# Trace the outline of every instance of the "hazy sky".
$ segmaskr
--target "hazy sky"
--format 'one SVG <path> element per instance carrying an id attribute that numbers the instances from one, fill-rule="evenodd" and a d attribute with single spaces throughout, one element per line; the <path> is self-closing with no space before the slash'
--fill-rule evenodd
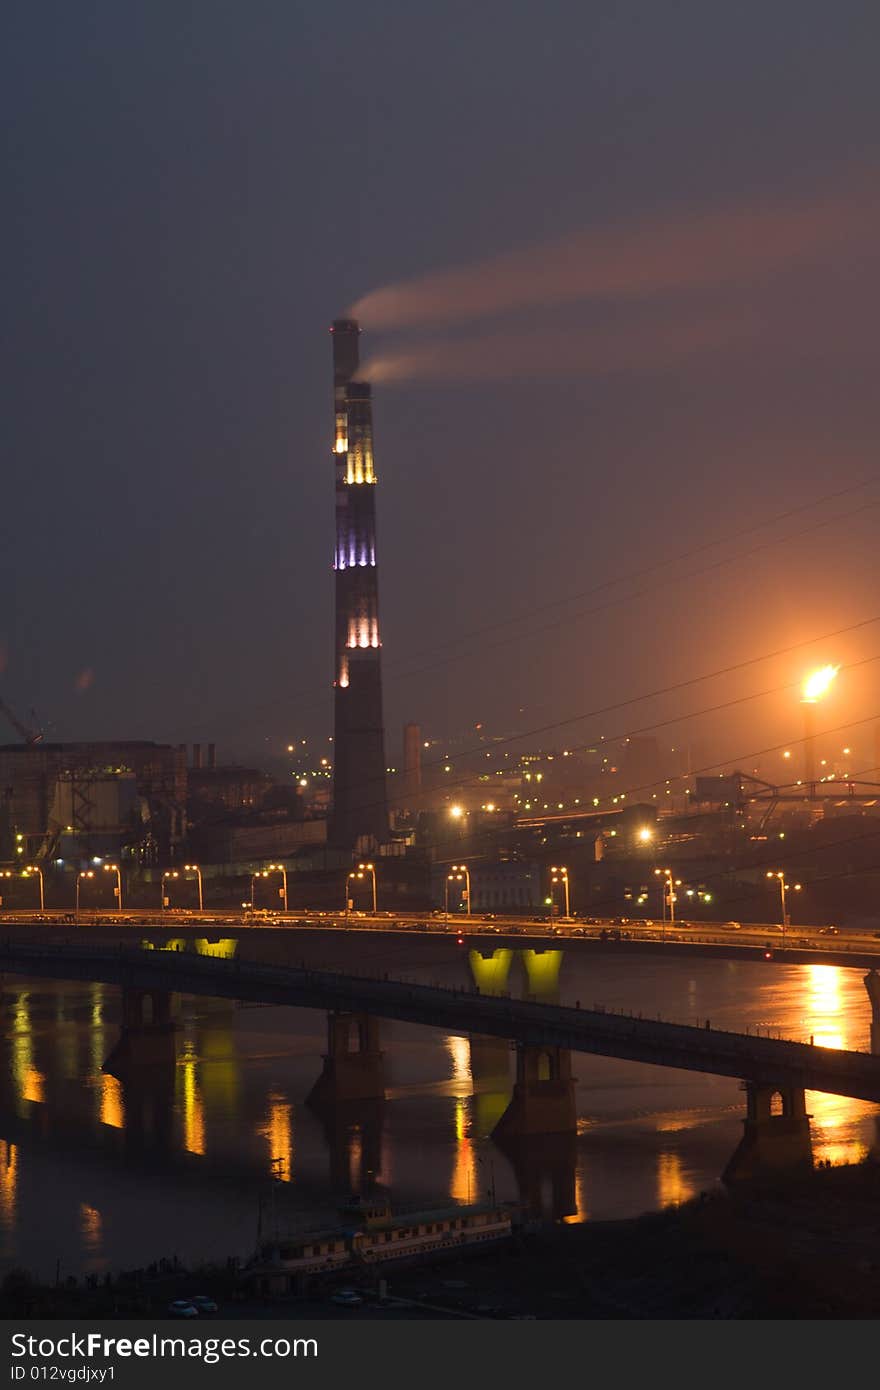
<path id="1" fill-rule="evenodd" d="M 878 8 L 874 0 L 742 0 L 734 6 L 687 0 L 300 4 L 292 0 L 6 2 L 0 23 L 5 259 L 0 693 L 25 716 L 33 705 L 55 738 L 122 737 L 215 741 L 221 756 L 247 755 L 331 733 L 333 484 L 329 321 L 363 299 L 364 356 L 374 362 L 382 625 L 390 758 L 406 718 L 432 733 L 533 727 L 618 702 L 877 615 L 877 484 L 736 539 L 766 519 L 878 475 Z M 809 658 L 857 661 L 880 652 L 880 626 L 570 728 L 566 743 L 633 727 L 797 679 Z M 717 719 L 729 747 L 747 750 L 800 725 L 793 696 L 777 694 Z M 880 713 L 880 661 L 842 679 L 835 718 Z"/>

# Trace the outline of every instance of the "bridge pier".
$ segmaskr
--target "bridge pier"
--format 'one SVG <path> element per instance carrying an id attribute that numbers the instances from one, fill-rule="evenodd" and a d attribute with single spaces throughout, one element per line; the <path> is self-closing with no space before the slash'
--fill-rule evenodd
<path id="1" fill-rule="evenodd" d="M 173 1017 L 172 992 L 160 989 L 137 989 L 124 987 L 122 991 L 122 1014 L 120 1036 L 104 1063 L 102 1070 L 120 1078 L 128 1074 L 132 1069 L 164 1067 L 174 1068 L 176 1060 L 176 1037 L 177 1025 Z"/>
<path id="2" fill-rule="evenodd" d="M 516 1080 L 510 1103 L 493 1131 L 493 1137 L 500 1141 L 517 1140 L 530 1136 L 576 1133 L 575 1083 L 571 1071 L 571 1055 L 568 1049 L 550 1046 L 535 1046 L 518 1043 Z"/>
<path id="3" fill-rule="evenodd" d="M 331 1107 L 353 1101 L 383 1101 L 385 1097 L 384 1078 L 384 1056 L 379 1047 L 379 1026 L 376 1017 L 364 1013 L 328 1012 L 328 1050 L 324 1057 L 323 1069 L 309 1094 L 307 1103 L 314 1108 Z"/>
<path id="4" fill-rule="evenodd" d="M 723 1181 L 728 1184 L 765 1178 L 784 1171 L 794 1171 L 813 1168 L 809 1117 L 805 1108 L 804 1088 L 784 1083 L 777 1086 L 746 1082 L 747 1116 L 744 1122 L 744 1135 L 723 1173 Z"/>
<path id="5" fill-rule="evenodd" d="M 521 1204 L 528 1214 L 536 1219 L 557 1220 L 577 1213 L 576 1164 L 577 1142 L 575 1132 L 540 1136 L 527 1136 L 506 1147 L 515 1174 Z"/>
<path id="6" fill-rule="evenodd" d="M 864 982 L 871 1007 L 870 1050 L 873 1055 L 880 1055 L 880 975 L 876 969 L 872 969 L 864 978 Z"/>

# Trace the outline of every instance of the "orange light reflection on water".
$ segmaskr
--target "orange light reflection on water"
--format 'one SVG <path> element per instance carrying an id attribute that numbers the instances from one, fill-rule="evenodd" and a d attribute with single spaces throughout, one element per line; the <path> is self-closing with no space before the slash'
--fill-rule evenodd
<path id="1" fill-rule="evenodd" d="M 15 1224 L 19 1160 L 17 1146 L 5 1140 L 0 1140 L 0 1224 L 5 1231 L 11 1230 Z"/>
<path id="2" fill-rule="evenodd" d="M 852 988 L 851 973 L 838 966 L 819 964 L 805 966 L 807 985 L 805 1029 L 816 1046 L 839 1050 L 858 1046 L 847 1007 L 847 991 Z M 811 1117 L 811 1131 L 814 1159 L 838 1164 L 860 1162 L 869 1148 L 854 1132 L 859 1121 L 874 1111 L 874 1107 L 866 1102 L 822 1092 L 809 1091 L 806 1098 L 806 1108 Z"/>
<path id="3" fill-rule="evenodd" d="M 292 1135 L 292 1106 L 280 1096 L 272 1095 L 270 1099 L 269 1117 L 266 1125 L 259 1132 L 268 1140 L 270 1168 L 273 1176 L 279 1181 L 288 1183 L 292 1181 L 293 1142 Z"/>

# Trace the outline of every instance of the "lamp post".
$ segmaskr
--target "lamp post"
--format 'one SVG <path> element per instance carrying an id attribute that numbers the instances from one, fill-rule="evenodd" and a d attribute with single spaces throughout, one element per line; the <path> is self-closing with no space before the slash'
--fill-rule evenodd
<path id="1" fill-rule="evenodd" d="M 197 879 L 198 895 L 198 909 L 200 913 L 203 911 L 203 900 L 202 877 L 200 867 L 194 864 L 185 864 L 183 869 L 187 872 L 191 872 L 195 873 Z"/>
<path id="2" fill-rule="evenodd" d="M 251 875 L 250 900 L 250 909 L 253 914 L 255 907 L 255 882 L 257 878 L 264 878 L 268 877 L 268 870 L 260 870 Z"/>
<path id="3" fill-rule="evenodd" d="M 553 866 L 550 871 L 551 873 L 551 900 L 555 902 L 555 896 L 553 893 L 553 887 L 558 883 L 562 883 L 564 889 L 565 915 L 566 919 L 570 917 L 570 908 L 569 885 L 567 868 L 563 866 L 557 867 Z"/>
<path id="4" fill-rule="evenodd" d="M 179 877 L 179 871 L 168 871 L 162 872 L 161 881 L 161 909 L 164 913 L 165 908 L 170 905 L 170 898 L 166 898 L 165 886 L 166 880 L 171 878 L 175 879 Z"/>
<path id="5" fill-rule="evenodd" d="M 282 864 L 271 864 L 267 866 L 269 872 L 280 872 L 282 875 L 283 885 L 280 891 L 283 902 L 283 909 L 286 914 L 288 910 L 287 870 Z"/>
<path id="6" fill-rule="evenodd" d="M 377 911 L 377 892 L 376 873 L 373 863 L 360 863 L 357 868 L 361 874 L 365 873 L 369 873 L 371 877 L 372 893 L 372 904 L 373 914 L 375 915 Z"/>
<path id="7" fill-rule="evenodd" d="M 780 892 L 782 916 L 782 948 L 785 949 L 786 930 L 790 925 L 790 915 L 788 911 L 786 893 L 790 891 L 802 891 L 802 885 L 798 883 L 792 885 L 785 882 L 785 871 L 767 871 L 766 875 L 767 879 L 774 879 L 778 880 Z"/>
<path id="8" fill-rule="evenodd" d="M 667 916 L 666 912 L 667 898 L 668 900 L 670 926 L 674 924 L 674 907 L 676 896 L 674 889 L 677 882 L 680 886 L 681 880 L 674 880 L 672 870 L 668 868 L 655 868 L 655 875 L 662 878 L 661 920 L 662 926 L 662 936 L 664 941 Z"/>
<path id="9" fill-rule="evenodd" d="M 445 921 L 448 926 L 449 909 L 448 904 L 449 886 L 450 882 L 464 882 L 465 886 L 463 892 L 466 903 L 466 915 L 471 916 L 471 902 L 470 877 L 467 865 L 463 864 L 453 864 L 446 877 L 445 888 Z"/>
<path id="10" fill-rule="evenodd" d="M 802 703 L 804 718 L 804 781 L 810 795 L 809 789 L 816 780 L 815 717 L 815 706 L 827 693 L 836 677 L 840 667 L 828 664 L 805 677 L 802 687 Z"/>
<path id="11" fill-rule="evenodd" d="M 77 877 L 76 884 L 75 909 L 75 914 L 77 921 L 79 916 L 80 896 L 80 887 L 82 879 L 94 879 L 94 870 L 88 870 L 86 871 L 80 871 Z"/>
<path id="12" fill-rule="evenodd" d="M 44 896 L 44 884 L 42 871 L 36 864 L 25 868 L 22 872 L 22 877 L 29 877 L 33 874 L 37 875 L 39 883 L 39 895 L 40 913 L 44 912 L 45 907 Z"/>
<path id="13" fill-rule="evenodd" d="M 471 916 L 471 881 L 468 867 L 466 864 L 452 865 L 452 871 L 464 876 L 465 885 L 466 911 L 466 915 Z"/>
<path id="14" fill-rule="evenodd" d="M 121 873 L 119 867 L 115 864 L 105 864 L 103 867 L 104 871 L 114 872 L 116 875 L 116 886 L 114 890 L 114 894 L 117 899 L 117 910 L 122 912 L 122 900 Z"/>
<path id="15" fill-rule="evenodd" d="M 352 901 L 350 887 L 351 881 L 358 878 L 363 878 L 363 873 L 358 874 L 358 872 L 353 870 L 346 875 L 345 894 L 345 920 L 348 921 Z"/>

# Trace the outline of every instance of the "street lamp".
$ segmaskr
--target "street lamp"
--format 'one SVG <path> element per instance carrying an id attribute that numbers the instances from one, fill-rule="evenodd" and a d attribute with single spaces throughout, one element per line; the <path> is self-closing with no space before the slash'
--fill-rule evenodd
<path id="1" fill-rule="evenodd" d="M 179 877 L 179 871 L 168 871 L 162 872 L 160 889 L 161 895 L 161 909 L 164 913 L 165 908 L 170 905 L 170 898 L 166 897 L 165 887 L 165 883 L 167 879 L 171 878 L 175 879 Z"/>
<path id="2" fill-rule="evenodd" d="M 250 899 L 250 909 L 253 914 L 255 908 L 255 882 L 257 878 L 268 878 L 268 870 L 255 871 L 251 876 Z"/>
<path id="3" fill-rule="evenodd" d="M 662 876 L 662 886 L 661 909 L 662 935 L 664 940 L 667 914 L 666 908 L 668 900 L 669 918 L 670 924 L 674 925 L 674 907 L 676 896 L 674 889 L 676 884 L 680 885 L 682 880 L 674 880 L 671 868 L 655 868 L 655 876 Z"/>
<path id="4" fill-rule="evenodd" d="M 766 875 L 767 879 L 777 879 L 779 884 L 781 900 L 782 918 L 782 945 L 785 950 L 785 932 L 790 925 L 790 915 L 787 909 L 786 892 L 791 891 L 802 891 L 802 885 L 798 883 L 793 885 L 785 882 L 785 871 L 767 871 Z"/>
<path id="5" fill-rule="evenodd" d="M 122 912 L 122 900 L 121 875 L 119 867 L 115 864 L 105 864 L 103 867 L 104 871 L 110 871 L 116 873 L 116 886 L 114 890 L 114 894 L 117 898 L 117 910 Z"/>
<path id="6" fill-rule="evenodd" d="M 453 864 L 446 878 L 445 891 L 445 916 L 448 924 L 448 903 L 449 883 L 453 881 L 465 882 L 464 894 L 466 901 L 466 915 L 471 916 L 471 891 L 469 870 L 466 864 Z"/>
<path id="7" fill-rule="evenodd" d="M 828 692 L 840 669 L 839 665 L 828 664 L 807 675 L 802 686 L 802 702 L 804 717 L 804 780 L 809 797 L 809 789 L 816 779 L 815 732 L 815 706 Z"/>
<path id="8" fill-rule="evenodd" d="M 283 902 L 283 909 L 286 914 L 288 910 L 287 870 L 282 864 L 271 864 L 267 866 L 268 872 L 281 872 L 283 880 L 283 886 L 280 892 Z"/>
<path id="9" fill-rule="evenodd" d="M 361 874 L 368 873 L 371 875 L 372 893 L 372 902 L 373 914 L 375 915 L 377 911 L 377 892 L 376 873 L 373 863 L 359 863 L 358 868 Z"/>
<path id="10" fill-rule="evenodd" d="M 39 892 L 40 912 L 42 913 L 45 907 L 44 898 L 44 886 L 42 870 L 36 864 L 25 868 L 22 872 L 22 877 L 30 877 L 33 873 L 37 875 L 39 883 Z"/>
<path id="11" fill-rule="evenodd" d="M 200 867 L 194 864 L 185 864 L 183 869 L 187 872 L 194 872 L 197 878 L 198 894 L 198 909 L 200 913 L 203 911 L 203 901 L 202 878 Z"/>
<path id="12" fill-rule="evenodd" d="M 345 896 L 345 918 L 348 922 L 350 909 L 353 900 L 351 896 L 350 884 L 352 880 L 359 878 L 363 879 L 363 874 L 353 870 L 346 875 Z"/>
<path id="13" fill-rule="evenodd" d="M 78 920 L 80 899 L 80 887 L 82 879 L 94 879 L 95 875 L 93 870 L 80 871 L 77 877 L 76 882 L 75 909 L 75 914 Z"/>
<path id="14" fill-rule="evenodd" d="M 551 901 L 554 897 L 552 890 L 557 883 L 562 883 L 564 888 L 565 910 L 566 919 L 570 917 L 569 879 L 566 867 L 551 867 Z"/>

